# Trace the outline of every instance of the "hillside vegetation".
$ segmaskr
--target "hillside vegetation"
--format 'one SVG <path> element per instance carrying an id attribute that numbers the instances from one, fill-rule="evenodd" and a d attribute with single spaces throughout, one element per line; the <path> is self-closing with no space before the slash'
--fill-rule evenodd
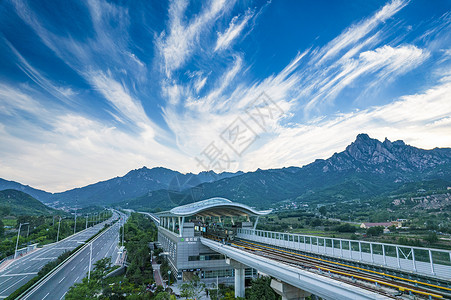
<path id="1" fill-rule="evenodd" d="M 10 189 L 0 191 L 0 215 L 16 215 L 14 216 L 23 215 L 49 215 L 56 211 L 48 207 L 38 200 L 34 198 L 26 193 L 16 190 Z"/>

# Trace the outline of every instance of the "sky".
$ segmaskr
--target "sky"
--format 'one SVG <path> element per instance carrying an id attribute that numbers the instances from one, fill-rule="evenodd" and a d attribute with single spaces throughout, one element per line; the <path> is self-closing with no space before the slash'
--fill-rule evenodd
<path id="1" fill-rule="evenodd" d="M 52 192 L 58 192 L 123 175 L 132 169 L 160 166 L 183 172 L 252 170 L 304 165 L 344 150 L 360 132 L 378 139 L 400 140 L 419 148 L 451 147 L 451 0 L 337 1 L 185 1 L 41 1 L 4 0 L 0 2 L 0 177 Z"/>

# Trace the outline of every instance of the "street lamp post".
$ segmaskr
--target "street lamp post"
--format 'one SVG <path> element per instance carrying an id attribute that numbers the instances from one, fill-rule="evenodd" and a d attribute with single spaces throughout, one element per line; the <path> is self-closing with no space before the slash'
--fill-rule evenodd
<path id="1" fill-rule="evenodd" d="M 16 244 L 15 254 L 14 255 L 14 260 L 17 256 L 17 251 L 19 240 L 20 234 L 20 230 L 22 225 L 29 225 L 29 223 L 20 223 L 18 233 Z"/>
<path id="2" fill-rule="evenodd" d="M 124 243 L 124 238 L 125 230 L 124 232 L 125 226 L 125 219 L 122 215 L 121 220 L 122 218 L 122 247 Z"/>
<path id="3" fill-rule="evenodd" d="M 58 229 L 57 234 L 57 241 L 56 242 L 60 241 L 59 240 L 59 235 L 61 220 L 63 218 L 59 217 Z"/>
<path id="4" fill-rule="evenodd" d="M 92 261 L 91 263 L 92 259 L 92 242 L 88 243 L 90 244 L 90 256 L 89 260 L 88 275 L 88 282 L 89 284 L 90 276 L 91 269 Z M 86 242 L 85 242 L 79 242 L 77 243 L 86 244 Z"/>
<path id="5" fill-rule="evenodd" d="M 74 235 L 76 232 L 76 225 L 77 213 L 75 209 L 74 227 Z"/>
<path id="6" fill-rule="evenodd" d="M 88 214 L 86 214 L 86 228 L 84 229 L 87 229 L 88 225 Z"/>

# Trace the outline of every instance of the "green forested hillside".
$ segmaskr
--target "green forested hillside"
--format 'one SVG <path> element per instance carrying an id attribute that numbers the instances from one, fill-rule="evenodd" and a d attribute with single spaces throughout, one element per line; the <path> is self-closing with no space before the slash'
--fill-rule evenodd
<path id="1" fill-rule="evenodd" d="M 47 215 L 51 214 L 54 210 L 48 207 L 36 199 L 26 193 L 11 189 L 0 191 L 0 215 Z"/>

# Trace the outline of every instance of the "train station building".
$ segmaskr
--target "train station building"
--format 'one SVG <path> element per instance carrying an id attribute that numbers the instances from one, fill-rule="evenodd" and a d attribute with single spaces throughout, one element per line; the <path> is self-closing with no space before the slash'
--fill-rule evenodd
<path id="1" fill-rule="evenodd" d="M 236 203 L 224 198 L 217 197 L 177 207 L 170 210 L 158 213 L 160 224 L 158 228 L 158 240 L 164 250 L 170 266 L 178 281 L 190 280 L 195 275 L 205 281 L 215 281 L 219 279 L 221 283 L 232 282 L 235 276 L 235 268 L 227 263 L 224 256 L 203 245 L 200 241 L 200 237 L 207 237 L 225 243 L 232 243 L 238 228 L 255 229 L 260 216 L 267 215 L 271 210 L 259 211 L 241 203 Z M 248 278 L 256 276 L 257 270 L 246 267 L 244 276 Z"/>

